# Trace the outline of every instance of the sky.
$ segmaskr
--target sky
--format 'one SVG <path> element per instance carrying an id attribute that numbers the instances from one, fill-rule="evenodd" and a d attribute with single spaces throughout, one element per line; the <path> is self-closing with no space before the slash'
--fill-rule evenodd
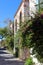
<path id="1" fill-rule="evenodd" d="M 1 28 L 5 27 L 5 22 L 4 21 L 8 19 L 8 18 L 12 20 L 14 20 L 14 16 L 20 4 L 20 2 L 23 0 L 0 0 L 0 27 L 3 27 Z M 38 0 L 36 0 L 36 1 L 37 1 Z"/>
<path id="2" fill-rule="evenodd" d="M 5 27 L 5 22 L 4 21 L 8 19 L 8 18 L 12 20 L 14 20 L 14 16 L 17 10 L 19 5 L 20 5 L 21 0 L 0 0 L 0 26 L 1 28 Z"/>

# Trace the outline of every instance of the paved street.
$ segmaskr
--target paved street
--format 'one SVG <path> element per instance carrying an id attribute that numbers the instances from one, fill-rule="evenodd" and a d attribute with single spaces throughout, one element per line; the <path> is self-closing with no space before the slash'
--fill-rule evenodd
<path id="1" fill-rule="evenodd" d="M 14 58 L 15 57 L 11 54 L 7 52 L 8 51 L 2 48 L 0 48 L 0 65 L 24 65 L 24 63 L 18 59 Z"/>

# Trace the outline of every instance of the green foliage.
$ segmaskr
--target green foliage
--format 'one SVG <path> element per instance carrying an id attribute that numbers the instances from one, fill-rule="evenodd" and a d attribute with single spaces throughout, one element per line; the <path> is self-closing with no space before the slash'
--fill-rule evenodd
<path id="1" fill-rule="evenodd" d="M 43 8 L 40 8 L 40 13 L 42 13 L 43 12 Z"/>
<path id="2" fill-rule="evenodd" d="M 24 46 L 29 47 L 33 47 L 33 49 L 34 47 L 33 52 L 38 54 L 38 56 L 39 54 L 42 59 L 43 57 L 43 14 L 38 14 L 35 16 L 36 17 L 31 20 L 33 21 L 29 21 L 27 22 L 22 26 L 21 27 L 18 34 L 18 40 L 19 40 L 21 41 L 17 43 L 21 44 L 19 46 L 21 45 L 21 47 L 26 47 Z M 28 24 L 27 25 L 27 23 L 28 23 Z M 16 36 L 16 38 L 17 38 L 17 37 Z"/>
<path id="3" fill-rule="evenodd" d="M 21 47 L 22 41 L 22 32 L 19 30 L 14 36 L 14 41 L 15 47 Z M 19 43 L 20 43 L 20 44 L 19 45 Z"/>
<path id="4" fill-rule="evenodd" d="M 14 36 L 12 35 L 13 36 L 8 35 L 6 38 L 6 44 L 8 48 L 13 50 L 14 46 Z"/>
<path id="5" fill-rule="evenodd" d="M 35 18 L 32 23 L 32 30 L 34 34 L 33 35 L 31 40 L 31 44 L 33 44 L 33 46 L 37 53 L 43 57 L 43 19 L 41 15 L 40 16 L 40 17 Z"/>
<path id="6" fill-rule="evenodd" d="M 5 28 L 0 28 L 0 38 L 3 40 L 2 45 L 7 46 L 7 48 L 13 50 L 14 46 L 14 30 L 13 29 L 9 30 L 11 29 L 6 26 Z M 4 37 L 4 41 L 3 39 Z"/>
<path id="7" fill-rule="evenodd" d="M 14 38 L 14 43 L 17 48 L 17 46 L 20 47 L 26 47 L 24 46 L 29 47 L 31 40 L 32 34 L 33 34 L 31 29 L 30 28 L 32 24 L 31 20 L 28 21 L 24 23 L 23 24 L 19 30 L 16 34 Z"/>
<path id="8" fill-rule="evenodd" d="M 24 65 L 33 65 L 34 64 L 32 60 L 32 58 L 28 58 L 25 63 Z"/>
<path id="9" fill-rule="evenodd" d="M 2 38 L 6 36 L 7 34 L 7 28 L 6 27 L 4 28 L 0 28 L 0 34 Z"/>
<path id="10" fill-rule="evenodd" d="M 32 34 L 33 34 L 31 29 L 30 28 L 32 24 L 31 21 L 28 21 L 28 23 L 25 27 L 25 29 L 23 33 L 22 34 L 23 41 L 22 42 L 22 46 L 25 47 L 25 46 L 29 47 L 31 40 Z"/>
<path id="11" fill-rule="evenodd" d="M 39 60 L 41 57 L 42 62 L 43 62 L 42 58 L 43 60 L 43 8 L 40 8 L 40 12 L 34 16 L 36 17 L 34 18 L 33 18 L 30 20 L 26 22 L 26 21 L 23 23 L 22 24 L 17 34 L 16 33 L 16 37 L 15 40 L 16 38 L 16 42 L 15 45 L 16 43 L 19 44 L 17 43 L 21 44 L 17 46 L 24 47 L 33 47 L 34 49 L 33 48 L 33 53 L 36 53 L 38 57 Z M 41 14 L 40 15 L 40 13 L 41 13 Z"/>
<path id="12" fill-rule="evenodd" d="M 39 61 L 43 63 L 43 58 L 38 54 L 35 56 L 37 57 Z"/>

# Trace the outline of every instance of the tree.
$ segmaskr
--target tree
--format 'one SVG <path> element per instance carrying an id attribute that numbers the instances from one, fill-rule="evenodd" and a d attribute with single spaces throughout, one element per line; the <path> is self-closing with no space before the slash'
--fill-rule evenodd
<path id="1" fill-rule="evenodd" d="M 9 22 L 9 23 L 6 27 L 2 28 L 0 28 L 0 37 L 2 42 L 3 40 L 3 44 L 9 48 L 9 49 L 13 50 L 14 46 L 14 29 L 13 24 L 14 26 L 13 22 Z M 10 28 L 10 24 L 12 24 L 12 29 Z M 5 45 L 4 43 L 5 41 Z M 9 26 L 9 27 L 8 28 L 8 26 Z"/>

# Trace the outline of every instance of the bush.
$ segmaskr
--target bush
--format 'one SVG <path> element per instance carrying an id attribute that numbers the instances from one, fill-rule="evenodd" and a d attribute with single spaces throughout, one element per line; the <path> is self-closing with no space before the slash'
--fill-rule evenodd
<path id="1" fill-rule="evenodd" d="M 41 55 L 36 55 L 37 59 L 42 63 L 43 63 L 43 57 L 39 56 Z"/>
<path id="2" fill-rule="evenodd" d="M 25 63 L 24 65 L 33 65 L 33 62 L 31 58 L 28 58 Z"/>

